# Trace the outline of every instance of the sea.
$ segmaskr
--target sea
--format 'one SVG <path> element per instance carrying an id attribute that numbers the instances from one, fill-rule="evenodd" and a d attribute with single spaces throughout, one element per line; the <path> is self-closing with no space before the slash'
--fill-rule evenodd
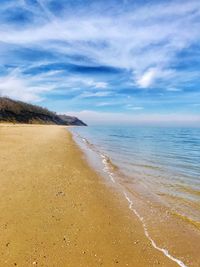
<path id="1" fill-rule="evenodd" d="M 77 127 L 70 128 L 75 140 L 84 152 L 90 164 L 105 177 L 106 182 L 111 186 L 118 188 L 122 195 L 127 201 L 127 208 L 131 209 L 141 222 L 144 229 L 144 233 L 152 245 L 174 261 L 180 266 L 200 266 L 200 255 L 198 259 L 197 243 L 200 247 L 200 128 L 174 127 L 157 127 L 121 126 L 104 126 Z"/>

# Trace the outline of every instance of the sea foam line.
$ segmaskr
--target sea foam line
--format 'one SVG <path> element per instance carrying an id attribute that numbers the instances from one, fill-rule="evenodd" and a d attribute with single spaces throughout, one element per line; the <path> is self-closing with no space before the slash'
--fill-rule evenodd
<path id="1" fill-rule="evenodd" d="M 169 254 L 168 250 L 163 248 L 160 248 L 150 236 L 149 234 L 145 223 L 143 217 L 141 217 L 139 213 L 133 207 L 133 203 L 126 193 L 125 191 L 124 193 L 125 197 L 129 204 L 129 209 L 132 210 L 142 223 L 144 230 L 145 235 L 149 240 L 154 248 L 161 252 L 167 257 L 178 264 L 179 266 L 184 267 L 189 267 L 186 265 L 180 260 Z"/>
<path id="2" fill-rule="evenodd" d="M 102 162 L 104 165 L 104 169 L 103 167 L 104 172 L 106 172 L 110 178 L 113 183 L 116 183 L 115 178 L 114 180 L 113 174 L 114 173 L 110 172 L 108 165 L 106 156 L 103 154 L 101 154 Z"/>
<path id="3" fill-rule="evenodd" d="M 182 262 L 182 261 L 169 254 L 168 250 L 163 248 L 159 247 L 155 242 L 150 236 L 143 218 L 137 211 L 133 206 L 133 202 L 128 196 L 126 192 L 123 192 L 125 197 L 129 204 L 129 209 L 133 211 L 136 216 L 138 217 L 141 222 L 142 223 L 145 235 L 151 243 L 154 248 L 161 252 L 167 257 L 178 264 L 179 266 L 184 267 L 190 267 L 186 265 Z M 116 182 L 113 176 L 113 173 L 110 172 L 108 165 L 106 156 L 104 154 L 100 153 L 100 155 L 102 159 L 102 163 L 104 164 L 104 168 L 103 169 L 109 176 L 113 183 L 117 183 Z M 78 137 L 82 139 L 84 143 L 89 144 L 89 143 L 86 138 L 81 138 L 81 136 L 77 134 Z"/>
<path id="4" fill-rule="evenodd" d="M 104 172 L 107 173 L 109 177 L 113 183 L 117 183 L 116 182 L 113 176 L 115 175 L 110 171 L 107 160 L 107 157 L 103 154 L 101 153 L 96 149 L 97 154 L 100 154 L 101 159 L 102 157 L 102 162 L 104 166 L 103 169 Z M 87 145 L 88 145 L 91 150 L 93 151 L 95 150 L 91 148 L 91 144 L 90 143 L 87 139 L 82 137 L 78 134 L 76 135 Z"/>

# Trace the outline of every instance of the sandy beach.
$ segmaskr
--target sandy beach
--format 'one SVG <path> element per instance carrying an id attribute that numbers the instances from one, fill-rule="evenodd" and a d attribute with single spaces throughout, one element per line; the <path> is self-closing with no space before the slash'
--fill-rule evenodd
<path id="1" fill-rule="evenodd" d="M 83 154 L 73 140 L 71 135 L 65 127 L 54 126 L 12 125 L 0 125 L 0 132 L 0 252 L 0 266 L 16 266 L 25 267 L 30 266 L 61 267 L 85 267 L 104 266 L 108 267 L 117 266 L 123 267 L 128 266 L 134 267 L 147 266 L 179 266 L 156 249 L 155 249 L 145 235 L 141 223 L 135 214 L 128 208 L 127 203 L 116 190 L 107 184 L 104 178 L 99 176 L 87 163 Z"/>

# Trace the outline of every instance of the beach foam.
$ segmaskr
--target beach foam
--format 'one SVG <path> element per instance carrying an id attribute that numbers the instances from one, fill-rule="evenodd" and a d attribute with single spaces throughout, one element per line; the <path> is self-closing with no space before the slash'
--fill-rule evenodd
<path id="1" fill-rule="evenodd" d="M 102 163 L 104 164 L 104 169 L 103 167 L 104 172 L 108 174 L 109 177 L 113 183 L 116 183 L 116 181 L 115 181 L 113 172 L 110 171 L 109 164 L 108 165 L 109 160 L 104 154 L 100 154 L 102 159 Z"/>
<path id="2" fill-rule="evenodd" d="M 124 190 L 124 195 L 129 204 L 129 209 L 133 211 L 136 216 L 138 217 L 141 222 L 142 223 L 145 235 L 151 243 L 154 248 L 161 252 L 167 257 L 178 264 L 179 266 L 184 267 L 189 267 L 186 265 L 180 260 L 171 255 L 167 249 L 159 247 L 156 243 L 151 237 L 149 233 L 146 225 L 144 221 L 144 219 L 133 206 L 133 202 L 128 196 L 126 192 Z M 110 159 L 105 155 L 102 153 L 101 153 L 95 149 L 100 155 L 102 159 L 102 163 L 103 163 L 104 167 L 103 169 L 105 173 L 107 173 L 109 177 L 113 183 L 116 183 L 116 180 L 114 179 L 114 175 L 110 170 L 111 166 L 109 166 Z M 82 139 L 91 149 L 93 146 L 87 139 L 83 138 Z"/>
<path id="3" fill-rule="evenodd" d="M 116 183 L 114 176 L 115 176 L 112 170 L 116 168 L 111 162 L 110 158 L 98 150 L 96 146 L 95 146 L 85 138 L 84 138 L 80 135 L 77 133 L 75 133 L 73 132 L 74 135 L 86 145 L 87 149 L 89 149 L 97 155 L 100 159 L 103 165 L 102 167 L 104 172 L 105 173 L 106 173 L 112 182 L 112 183 Z"/>
<path id="4" fill-rule="evenodd" d="M 124 192 L 124 195 L 129 204 L 129 209 L 133 211 L 134 213 L 139 219 L 142 223 L 144 230 L 145 235 L 149 240 L 154 248 L 158 250 L 164 254 L 167 257 L 178 264 L 179 266 L 184 267 L 189 267 L 186 265 L 180 260 L 176 258 L 169 253 L 167 249 L 162 248 L 158 246 L 155 242 L 150 236 L 145 223 L 144 220 L 144 218 L 138 213 L 136 209 L 134 209 L 133 205 L 133 201 L 129 198 L 126 192 Z"/>
<path id="5" fill-rule="evenodd" d="M 131 209 L 138 218 L 142 224 L 144 231 L 144 233 L 147 238 L 150 242 L 153 247 L 158 251 L 162 252 L 163 255 L 180 266 L 183 267 L 189 267 L 184 262 L 172 255 L 169 251 L 173 251 L 171 246 L 168 243 L 168 249 L 161 247 L 158 246 L 156 242 L 152 238 L 153 232 L 151 232 L 151 222 L 147 224 L 147 220 L 148 220 L 145 215 L 144 219 L 139 213 L 140 209 L 137 202 L 133 207 L 134 203 L 126 192 L 126 184 L 123 184 L 124 178 L 126 182 L 128 178 L 128 176 L 124 175 L 120 168 L 113 163 L 111 158 L 106 155 L 110 152 L 105 153 L 105 149 L 102 148 L 96 145 L 94 141 L 94 144 L 93 144 L 84 137 L 84 139 L 80 134 L 79 137 L 82 142 L 86 148 L 86 155 L 88 151 L 89 150 L 93 151 L 96 155 L 96 159 L 100 159 L 100 162 L 103 164 L 98 166 L 101 167 L 101 171 L 103 171 L 106 175 L 106 177 L 109 177 L 111 181 L 122 193 L 125 197 L 129 204 L 129 209 Z M 153 193 L 150 191 L 152 190 L 148 191 L 148 184 L 143 183 L 143 186 L 147 187 L 148 196 Z M 160 199 L 157 194 L 153 197 L 157 197 L 155 201 L 159 201 Z M 166 235 L 163 236 L 165 237 L 161 239 L 165 244 L 165 239 Z M 177 249 L 174 251 L 175 255 L 178 250 L 179 249 Z M 159 222 L 155 222 L 157 223 L 162 222 L 160 223 L 164 222 L 160 220 Z M 139 200 L 143 201 L 143 197 Z M 137 180 L 137 185 L 135 186 L 138 186 L 138 182 Z M 184 253 L 182 256 L 185 255 Z M 180 244 L 179 242 L 178 245 Z"/>

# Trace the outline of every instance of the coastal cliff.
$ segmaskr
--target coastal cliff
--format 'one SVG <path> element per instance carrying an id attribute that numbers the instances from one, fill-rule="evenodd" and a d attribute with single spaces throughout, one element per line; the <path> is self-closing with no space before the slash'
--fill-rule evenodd
<path id="1" fill-rule="evenodd" d="M 4 97 L 0 97 L 0 122 L 20 123 L 37 124 L 47 124 L 66 125 L 87 126 L 84 122 L 80 120 L 76 117 L 73 117 L 65 115 L 60 115 L 39 106 L 33 105 L 19 101 L 16 101 L 9 98 Z"/>

